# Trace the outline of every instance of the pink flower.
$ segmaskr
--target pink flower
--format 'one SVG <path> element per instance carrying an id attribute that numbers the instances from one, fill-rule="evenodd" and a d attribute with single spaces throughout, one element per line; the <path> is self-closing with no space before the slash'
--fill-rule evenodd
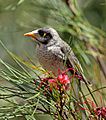
<path id="1" fill-rule="evenodd" d="M 51 88 L 53 88 L 53 87 L 58 90 L 59 90 L 60 86 L 61 87 L 66 90 L 69 88 L 70 79 L 69 78 L 67 74 L 66 73 L 62 73 L 60 74 L 56 77 L 53 79 L 48 79 L 48 82 Z"/>
<path id="2" fill-rule="evenodd" d="M 67 74 L 60 74 L 57 78 L 58 81 L 63 85 L 65 85 L 70 83 L 70 80 Z"/>
<path id="3" fill-rule="evenodd" d="M 49 79 L 48 82 L 50 86 L 51 91 L 52 91 L 52 87 L 53 88 L 57 89 L 57 80 L 55 79 Z"/>
<path id="4" fill-rule="evenodd" d="M 51 83 L 56 83 L 56 80 L 54 79 L 49 79 L 48 82 Z"/>
<path id="5" fill-rule="evenodd" d="M 92 100 L 88 99 L 86 100 L 88 101 L 84 101 L 83 104 L 89 104 L 91 106 L 92 110 L 97 117 L 100 118 L 98 117 L 105 118 L 106 120 L 106 107 L 97 107 L 96 105 Z M 82 108 L 81 106 L 80 110 L 88 110 L 86 111 L 90 112 L 89 109 L 88 109 L 84 107 Z M 77 104 L 80 105 L 80 103 Z"/>
<path id="6" fill-rule="evenodd" d="M 58 76 L 54 76 L 56 77 L 52 78 L 53 77 L 49 78 L 51 77 L 46 78 L 42 78 L 42 81 L 40 82 L 39 89 L 43 86 L 45 86 L 45 89 L 47 87 L 49 91 L 49 87 L 51 91 L 54 87 L 57 91 L 58 90 L 61 88 L 64 90 L 68 90 L 69 88 L 70 80 L 72 77 L 70 79 L 67 73 L 72 70 L 74 70 L 72 68 L 68 69 L 64 70 L 66 71 L 60 71 L 60 68 L 58 71 Z"/>
<path id="7" fill-rule="evenodd" d="M 102 108 L 99 107 L 94 110 L 95 114 L 99 117 L 100 115 L 102 118 L 106 118 L 106 107 L 100 107 Z"/>

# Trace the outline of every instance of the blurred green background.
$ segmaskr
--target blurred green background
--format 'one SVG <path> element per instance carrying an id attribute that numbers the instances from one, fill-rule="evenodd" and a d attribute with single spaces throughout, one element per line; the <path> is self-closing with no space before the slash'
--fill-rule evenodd
<path id="1" fill-rule="evenodd" d="M 67 24 L 68 24 L 66 18 L 63 16 L 68 14 L 68 10 L 65 5 L 61 4 L 61 2 L 54 0 L 7 0 L 0 0 L 0 39 L 10 51 L 14 53 L 18 56 L 20 56 L 26 59 L 26 56 L 30 56 L 35 62 L 36 60 L 35 51 L 33 43 L 30 40 L 30 38 L 26 38 L 22 35 L 25 33 L 33 30 L 37 28 L 46 26 L 50 26 L 56 29 L 60 34 L 63 39 L 67 41 L 70 39 L 70 33 L 69 35 L 66 29 L 67 29 L 66 23 Z M 106 32 L 106 0 L 87 0 L 89 1 L 83 0 L 78 0 L 78 4 L 84 15 L 89 22 L 91 24 L 97 27 Z M 2 46 L 0 44 L 0 58 L 1 58 L 11 64 L 14 65 L 13 61 L 11 59 Z M 1 86 L 3 83 L 4 85 L 4 81 L 0 81 Z M 61 11 L 57 12 L 57 7 L 60 10 Z M 72 45 L 76 44 L 74 40 L 72 44 Z M 104 42 L 104 46 L 106 46 L 106 45 Z M 96 73 L 96 77 L 98 77 L 98 76 Z M 0 67 L 1 69 L 1 65 Z"/>

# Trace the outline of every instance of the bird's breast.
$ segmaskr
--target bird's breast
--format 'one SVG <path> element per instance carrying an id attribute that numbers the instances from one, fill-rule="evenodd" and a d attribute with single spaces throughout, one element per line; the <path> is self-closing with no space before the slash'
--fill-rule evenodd
<path id="1" fill-rule="evenodd" d="M 63 60 L 54 54 L 53 53 L 50 49 L 49 51 L 46 47 L 41 47 L 37 46 L 36 53 L 37 51 L 37 55 L 39 62 L 43 68 L 49 71 L 52 71 L 56 76 L 58 73 L 59 69 L 64 70 L 65 68 L 63 64 Z"/>

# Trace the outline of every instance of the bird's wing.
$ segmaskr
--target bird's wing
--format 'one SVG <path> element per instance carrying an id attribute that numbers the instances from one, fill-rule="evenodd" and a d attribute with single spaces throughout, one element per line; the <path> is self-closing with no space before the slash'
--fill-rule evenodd
<path id="1" fill-rule="evenodd" d="M 74 53 L 70 47 L 67 43 L 63 43 L 63 45 L 61 47 L 61 52 L 65 55 L 64 60 L 64 64 L 66 64 L 68 68 L 72 67 L 73 68 L 79 72 L 79 73 L 83 73 L 83 70 L 77 58 Z"/>
<path id="2" fill-rule="evenodd" d="M 67 66 L 67 68 L 73 68 L 81 73 L 83 72 L 83 70 L 78 60 L 70 47 L 67 43 L 63 42 L 59 43 L 57 45 L 48 47 L 48 50 L 52 51 L 53 54 L 57 57 L 58 57 L 63 60 L 65 66 Z"/>
<path id="3" fill-rule="evenodd" d="M 69 45 L 63 41 L 63 42 L 60 43 L 54 47 L 53 46 L 54 50 L 53 48 L 52 51 L 54 54 L 55 55 L 59 57 L 59 58 L 63 60 L 65 66 L 67 66 L 67 68 L 73 68 L 75 69 L 72 69 L 76 71 L 71 71 L 72 74 L 75 74 L 80 76 L 81 77 L 81 81 L 82 80 L 87 84 L 92 84 L 87 80 L 86 79 L 83 73 L 83 70 L 80 63 L 79 62 L 77 58 Z"/>

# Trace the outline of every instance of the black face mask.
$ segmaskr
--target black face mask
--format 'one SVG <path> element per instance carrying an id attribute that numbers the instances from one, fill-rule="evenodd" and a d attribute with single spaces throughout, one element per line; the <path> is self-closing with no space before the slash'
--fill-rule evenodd
<path id="1" fill-rule="evenodd" d="M 38 32 L 40 36 L 41 37 L 37 40 L 44 44 L 47 44 L 50 40 L 51 38 L 52 40 L 52 35 L 49 33 L 42 30 L 39 30 Z"/>

